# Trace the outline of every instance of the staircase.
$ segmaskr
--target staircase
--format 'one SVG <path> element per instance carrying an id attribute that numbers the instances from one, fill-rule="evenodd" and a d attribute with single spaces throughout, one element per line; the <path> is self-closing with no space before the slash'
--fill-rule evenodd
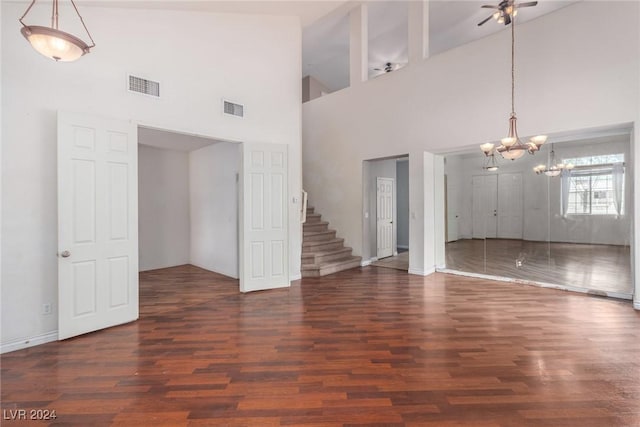
<path id="1" fill-rule="evenodd" d="M 361 257 L 352 255 L 352 249 L 344 246 L 344 238 L 336 238 L 336 231 L 328 229 L 329 223 L 321 220 L 321 215 L 315 212 L 314 207 L 307 207 L 306 221 L 303 225 L 302 270 L 302 277 L 319 277 L 360 266 L 361 261 Z"/>

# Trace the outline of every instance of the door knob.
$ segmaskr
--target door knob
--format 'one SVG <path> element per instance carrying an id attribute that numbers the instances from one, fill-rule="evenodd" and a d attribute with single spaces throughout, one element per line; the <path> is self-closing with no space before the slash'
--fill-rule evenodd
<path id="1" fill-rule="evenodd" d="M 71 254 L 68 250 L 66 250 L 61 253 L 61 255 L 64 259 L 65 258 L 69 257 Z"/>

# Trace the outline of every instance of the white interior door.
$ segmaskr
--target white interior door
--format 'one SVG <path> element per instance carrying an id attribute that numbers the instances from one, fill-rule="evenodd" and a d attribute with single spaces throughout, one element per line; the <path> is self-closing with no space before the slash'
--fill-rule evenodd
<path id="1" fill-rule="evenodd" d="M 378 177 L 377 180 L 377 244 L 377 258 L 380 259 L 387 257 L 392 256 L 394 251 L 393 244 L 393 213 L 394 209 L 393 204 L 393 199 L 394 179 L 390 178 L 384 178 Z"/>
<path id="2" fill-rule="evenodd" d="M 240 254 L 240 291 L 245 292 L 289 286 L 288 243 L 288 177 L 287 146 L 278 144 L 254 144 L 244 143 L 242 152 L 241 195 Z"/>
<path id="3" fill-rule="evenodd" d="M 137 125 L 124 121 L 117 121 L 86 115 L 58 112 L 58 282 L 59 340 L 132 321 L 138 319 L 138 245 L 137 190 Z"/>
<path id="4" fill-rule="evenodd" d="M 487 175 L 485 176 L 473 176 L 472 181 L 472 211 L 472 238 L 497 238 L 497 203 L 498 199 L 497 194 L 497 175 Z"/>
<path id="5" fill-rule="evenodd" d="M 523 239 L 523 204 L 522 173 L 509 173 L 498 175 L 498 193 L 500 196 L 498 199 L 498 237 L 510 239 Z"/>

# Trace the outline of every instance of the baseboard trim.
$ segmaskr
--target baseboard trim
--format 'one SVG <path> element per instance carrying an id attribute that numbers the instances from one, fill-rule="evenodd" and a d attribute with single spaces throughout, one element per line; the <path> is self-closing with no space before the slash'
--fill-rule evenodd
<path id="1" fill-rule="evenodd" d="M 365 267 L 370 265 L 374 262 L 378 260 L 377 257 L 373 257 L 368 260 L 362 260 L 361 263 L 361 267 Z"/>
<path id="2" fill-rule="evenodd" d="M 640 301 L 634 301 L 633 306 L 635 310 L 639 310 L 640 312 Z"/>
<path id="3" fill-rule="evenodd" d="M 239 276 L 238 272 L 223 271 L 219 269 L 213 269 L 208 266 L 203 266 L 205 265 L 198 264 L 191 262 L 191 263 L 186 265 L 191 265 L 202 269 L 211 272 L 215 273 L 234 279 L 238 280 Z"/>
<path id="4" fill-rule="evenodd" d="M 302 274 L 300 273 L 294 275 L 290 275 L 290 281 L 302 280 Z"/>
<path id="5" fill-rule="evenodd" d="M 58 340 L 58 330 L 51 332 L 31 337 L 13 340 L 6 343 L 2 343 L 0 346 L 0 354 L 7 353 L 35 346 Z"/>
<path id="6" fill-rule="evenodd" d="M 415 269 L 410 268 L 408 271 L 409 274 L 424 276 L 427 276 L 436 272 L 435 268 L 431 268 L 427 270 Z"/>
<path id="7" fill-rule="evenodd" d="M 407 249 L 408 251 L 409 247 L 410 246 L 398 245 L 397 245 L 397 248 L 402 249 Z"/>

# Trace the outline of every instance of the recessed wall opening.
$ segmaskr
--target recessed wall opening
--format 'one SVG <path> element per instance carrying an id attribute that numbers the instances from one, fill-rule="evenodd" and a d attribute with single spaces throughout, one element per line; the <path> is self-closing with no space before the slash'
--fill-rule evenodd
<path id="1" fill-rule="evenodd" d="M 164 130 L 139 126 L 138 130 L 139 220 L 139 271 L 145 271 L 181 265 L 190 264 L 234 278 L 239 278 L 238 235 L 238 177 L 240 161 L 240 144 Z"/>
<path id="2" fill-rule="evenodd" d="M 538 153 L 512 161 L 498 158 L 498 170 L 486 170 L 484 154 L 478 148 L 446 156 L 445 173 L 446 271 L 505 278 L 618 298 L 631 299 L 633 294 L 631 256 L 634 200 L 633 195 L 633 163 L 631 145 L 631 132 L 626 126 L 606 131 L 551 137 Z M 542 170 L 560 164 L 560 174 L 545 174 Z"/>
<path id="3" fill-rule="evenodd" d="M 409 158 L 406 154 L 397 157 L 369 160 L 363 161 L 363 256 L 364 264 L 369 264 L 408 271 L 409 267 Z"/>

